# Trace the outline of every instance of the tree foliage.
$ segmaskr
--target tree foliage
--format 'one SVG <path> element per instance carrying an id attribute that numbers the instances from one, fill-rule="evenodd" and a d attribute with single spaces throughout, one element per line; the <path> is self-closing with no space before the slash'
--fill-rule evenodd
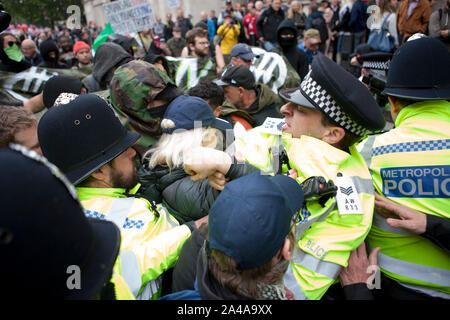
<path id="1" fill-rule="evenodd" d="M 57 21 L 64 21 L 71 15 L 67 13 L 67 8 L 71 5 L 78 5 L 83 13 L 83 9 L 82 0 L 0 0 L 7 12 L 9 12 L 12 18 L 11 23 L 18 24 L 33 24 L 39 26 L 45 26 L 54 27 Z"/>

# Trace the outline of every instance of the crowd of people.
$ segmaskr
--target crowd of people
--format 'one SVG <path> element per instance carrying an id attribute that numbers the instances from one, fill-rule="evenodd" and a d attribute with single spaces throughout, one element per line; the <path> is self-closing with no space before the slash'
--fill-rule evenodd
<path id="1" fill-rule="evenodd" d="M 213 300 L 339 300 L 450 299 L 449 183 L 450 167 L 450 63 L 448 14 L 450 5 L 431 13 L 429 0 L 379 0 L 370 24 L 366 1 L 312 1 L 303 7 L 299 1 L 225 1 L 223 12 L 201 12 L 201 21 L 195 24 L 179 8 L 175 22 L 169 13 L 164 24 L 159 16 L 155 27 L 132 36 L 110 34 L 104 37 L 94 23 L 76 32 L 61 27 L 58 31 L 24 25 L 11 26 L 0 34 L 0 71 L 19 73 L 31 67 L 78 71 L 77 75 L 57 74 L 46 81 L 41 92 L 25 101 L 0 101 L 0 169 L 3 209 L 0 215 L 0 283 L 9 297 L 28 290 L 46 297 L 70 299 Z M 252 70 L 258 56 L 253 47 L 282 55 L 301 81 L 280 85 L 278 92 L 256 79 Z M 197 58 L 199 73 L 213 69 L 212 79 L 204 75 L 193 87 L 179 85 L 170 61 L 180 57 Z M 373 45 L 372 31 L 385 28 L 392 34 L 392 51 L 381 51 Z M 387 76 L 380 91 L 371 79 L 381 71 Z M 346 60 L 361 68 L 356 77 L 341 61 Z"/>

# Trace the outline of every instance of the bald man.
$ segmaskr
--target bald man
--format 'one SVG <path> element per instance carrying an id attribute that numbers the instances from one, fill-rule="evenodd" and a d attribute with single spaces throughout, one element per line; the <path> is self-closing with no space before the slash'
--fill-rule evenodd
<path id="1" fill-rule="evenodd" d="M 21 48 L 25 57 L 25 60 L 35 66 L 39 65 L 43 60 L 39 52 L 37 52 L 37 48 L 35 43 L 33 40 L 29 39 L 24 39 L 21 44 Z"/>

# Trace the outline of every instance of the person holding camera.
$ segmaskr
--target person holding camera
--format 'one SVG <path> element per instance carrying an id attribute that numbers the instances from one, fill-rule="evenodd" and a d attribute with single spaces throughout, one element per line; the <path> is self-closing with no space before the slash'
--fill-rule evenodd
<path id="1" fill-rule="evenodd" d="M 219 27 L 217 33 L 221 38 L 220 46 L 225 59 L 230 56 L 229 55 L 233 46 L 238 43 L 238 37 L 240 33 L 240 29 L 236 20 L 236 18 L 227 13 L 224 16 L 223 24 Z"/>

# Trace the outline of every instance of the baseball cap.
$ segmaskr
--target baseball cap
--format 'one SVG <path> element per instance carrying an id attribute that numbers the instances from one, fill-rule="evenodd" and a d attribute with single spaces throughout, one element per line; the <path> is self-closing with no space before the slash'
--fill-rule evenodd
<path id="1" fill-rule="evenodd" d="M 161 126 L 164 133 L 172 134 L 175 130 L 180 129 L 190 130 L 195 128 L 195 122 L 201 122 L 201 127 L 206 127 L 210 126 L 224 131 L 228 129 L 232 130 L 231 124 L 227 121 L 216 117 L 206 101 L 198 97 L 185 95 L 181 95 L 170 103 L 165 113 Z M 164 126 L 163 124 L 166 120 L 170 120 L 176 125 L 169 128 Z"/>
<path id="2" fill-rule="evenodd" d="M 310 41 L 314 44 L 322 42 L 321 41 L 320 34 L 318 30 L 313 28 L 306 30 L 304 34 L 304 38 L 312 39 Z"/>
<path id="3" fill-rule="evenodd" d="M 235 57 L 238 56 L 247 61 L 251 61 L 252 59 L 256 57 L 256 56 L 251 49 L 247 44 L 239 43 L 232 47 L 230 54 L 231 57 Z"/>
<path id="4" fill-rule="evenodd" d="M 281 248 L 289 232 L 293 216 L 302 208 L 304 194 L 301 186 L 292 178 L 283 175 L 267 176 L 256 172 L 227 183 L 209 211 L 209 225 L 208 229 L 209 245 L 211 249 L 216 249 L 235 259 L 238 263 L 237 268 L 243 270 L 256 268 L 270 261 Z"/>
<path id="5" fill-rule="evenodd" d="M 214 81 L 217 85 L 222 86 L 226 86 L 230 85 L 239 87 L 243 87 L 246 89 L 255 89 L 255 79 L 253 74 L 247 67 L 243 66 L 233 66 L 225 71 L 225 72 L 219 80 Z"/>

